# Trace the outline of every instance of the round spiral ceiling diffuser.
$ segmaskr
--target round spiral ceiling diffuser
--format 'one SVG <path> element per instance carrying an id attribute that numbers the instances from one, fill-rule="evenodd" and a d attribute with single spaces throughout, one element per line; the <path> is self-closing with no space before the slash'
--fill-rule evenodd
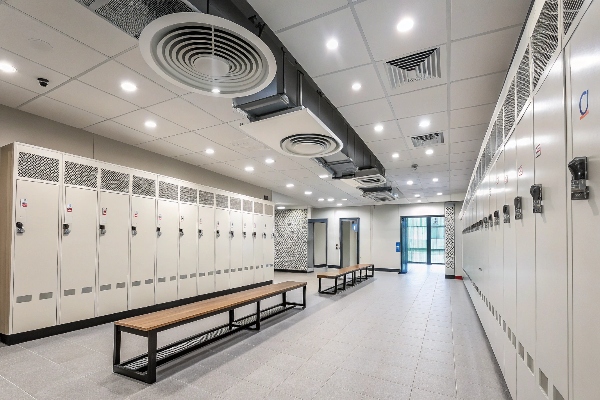
<path id="1" fill-rule="evenodd" d="M 234 22 L 211 15 L 193 12 L 187 12 L 167 15 L 153 21 L 141 32 L 139 44 L 143 57 L 150 67 L 161 76 L 173 84 L 194 92 L 215 96 L 232 98 L 250 95 L 258 92 L 268 86 L 274 78 L 277 69 L 275 57 L 266 44 L 257 36 Z"/>
<path id="2" fill-rule="evenodd" d="M 287 137 L 281 140 L 281 149 L 285 152 L 291 155 L 303 157 L 321 157 L 333 154 L 339 151 L 342 146 L 333 138 L 328 136 L 316 134 L 296 134 Z"/>

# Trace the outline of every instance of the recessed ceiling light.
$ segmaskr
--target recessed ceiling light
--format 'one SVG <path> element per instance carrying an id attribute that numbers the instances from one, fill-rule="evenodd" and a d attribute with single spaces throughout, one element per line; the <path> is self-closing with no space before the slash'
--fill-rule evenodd
<path id="1" fill-rule="evenodd" d="M 437 178 L 433 178 L 432 180 L 433 182 L 437 182 L 440 180 Z"/>
<path id="2" fill-rule="evenodd" d="M 319 177 L 323 179 L 329 178 L 329 175 L 325 174 L 319 175 Z"/>
<path id="3" fill-rule="evenodd" d="M 270 164 L 274 163 L 275 161 L 275 160 L 271 158 L 267 158 L 265 161 L 265 163 Z"/>
<path id="4" fill-rule="evenodd" d="M 441 192 L 438 192 L 437 195 L 440 196 L 444 193 Z"/>
<path id="5" fill-rule="evenodd" d="M 425 128 L 430 126 L 430 121 L 428 120 L 424 120 L 419 123 L 419 125 L 420 127 Z"/>
<path id="6" fill-rule="evenodd" d="M 214 149 L 210 148 L 207 148 L 205 151 L 206 154 L 213 154 L 215 153 Z"/>
<path id="7" fill-rule="evenodd" d="M 420 194 L 415 194 L 414 197 L 419 198 L 420 196 Z"/>
<path id="8" fill-rule="evenodd" d="M 429 149 L 424 152 L 428 155 L 432 155 L 434 153 L 433 149 Z"/>
<path id="9" fill-rule="evenodd" d="M 293 185 L 295 184 L 290 183 L 286 184 L 286 186 L 287 188 L 291 188 L 295 186 Z"/>
<path id="10" fill-rule="evenodd" d="M 328 49 L 333 50 L 337 49 L 339 44 L 337 40 L 333 38 L 329 40 L 328 40 L 326 44 L 326 45 Z"/>
<path id="11" fill-rule="evenodd" d="M 343 204 L 342 203 L 338 203 L 337 206 L 342 206 Z"/>
<path id="12" fill-rule="evenodd" d="M 384 129 L 383 125 L 381 124 L 376 124 L 374 128 L 375 132 L 382 132 Z"/>
<path id="13" fill-rule="evenodd" d="M 414 20 L 411 18 L 405 17 L 407 18 L 404 18 L 398 23 L 396 27 L 399 32 L 406 32 L 412 29 L 414 25 Z"/>
<path id="14" fill-rule="evenodd" d="M 154 128 L 158 125 L 157 124 L 155 121 L 149 120 L 145 122 L 145 126 L 148 128 Z"/>
<path id="15" fill-rule="evenodd" d="M 307 195 L 311 195 L 312 193 L 312 191 L 305 191 L 304 194 Z"/>
<path id="16" fill-rule="evenodd" d="M 410 181 L 407 181 L 407 185 L 413 185 L 414 182 L 412 180 L 408 180 Z"/>
<path id="17" fill-rule="evenodd" d="M 341 201 L 348 201 L 346 200 L 348 199 L 345 198 L 341 199 Z"/>
<path id="18" fill-rule="evenodd" d="M 416 201 L 419 203 L 421 203 L 421 200 Z"/>
<path id="19" fill-rule="evenodd" d="M 278 206 L 277 209 L 282 210 L 286 208 L 283 206 Z"/>
<path id="20" fill-rule="evenodd" d="M 327 201 L 329 202 L 333 202 L 334 200 L 334 198 L 328 198 Z"/>
<path id="21" fill-rule="evenodd" d="M 324 198 L 319 198 L 318 201 L 320 202 L 324 201 Z"/>
<path id="22" fill-rule="evenodd" d="M 399 153 L 393 153 L 392 156 L 394 158 L 399 158 Z"/>
<path id="23" fill-rule="evenodd" d="M 16 68 L 13 66 L 5 62 L 0 62 L 0 71 L 7 73 L 12 73 L 16 72 Z"/>
<path id="24" fill-rule="evenodd" d="M 248 167 L 245 167 L 245 171 L 249 172 L 253 172 L 254 171 L 254 167 L 250 166 L 246 166 Z"/>
<path id="25" fill-rule="evenodd" d="M 219 94 L 221 92 L 220 89 L 216 88 L 214 88 L 210 91 L 215 94 Z"/>
<path id="26" fill-rule="evenodd" d="M 137 90 L 137 86 L 135 84 L 126 81 L 121 83 L 121 88 L 125 91 L 129 92 L 133 92 Z"/>
<path id="27" fill-rule="evenodd" d="M 353 83 L 352 88 L 355 92 L 356 91 L 360 90 L 362 86 L 359 82 L 354 82 L 356 83 Z"/>

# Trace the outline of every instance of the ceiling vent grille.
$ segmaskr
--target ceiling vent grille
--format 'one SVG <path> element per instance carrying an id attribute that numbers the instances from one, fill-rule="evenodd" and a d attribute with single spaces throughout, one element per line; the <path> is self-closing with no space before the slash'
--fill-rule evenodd
<path id="1" fill-rule="evenodd" d="M 585 0 L 563 0 L 563 24 L 564 34 L 567 34 L 571 26 L 583 4 Z"/>
<path id="2" fill-rule="evenodd" d="M 353 181 L 359 188 L 364 187 L 374 187 L 381 186 L 385 185 L 387 181 L 385 177 L 376 169 L 369 169 L 365 170 L 360 170 L 356 172 Z"/>
<path id="3" fill-rule="evenodd" d="M 361 188 L 359 189 L 363 192 L 362 196 L 369 199 L 373 200 L 377 202 L 387 202 L 391 201 L 398 200 L 400 196 L 400 193 L 397 189 L 390 186 L 384 187 Z"/>
<path id="4" fill-rule="evenodd" d="M 550 59 L 558 47 L 559 36 L 558 25 L 558 0 L 546 0 L 542 9 L 538 20 L 534 28 L 531 40 L 533 64 L 534 69 L 533 80 L 534 87 L 537 87 L 540 79 Z"/>
<path id="5" fill-rule="evenodd" d="M 439 78 L 441 74 L 440 49 L 436 48 L 414 53 L 385 63 L 386 69 L 392 88 L 396 88 L 407 83 L 434 78 Z"/>
<path id="6" fill-rule="evenodd" d="M 444 144 L 444 137 L 443 132 L 437 132 L 433 133 L 410 137 L 414 147 L 419 147 L 438 144 Z"/>
<path id="7" fill-rule="evenodd" d="M 529 46 L 528 46 L 519 65 L 516 76 L 517 109 L 516 116 L 520 115 L 523 108 L 530 95 L 531 91 L 530 85 L 531 85 L 530 63 L 529 52 Z"/>
<path id="8" fill-rule="evenodd" d="M 504 132 L 507 136 L 513 127 L 515 122 L 515 83 L 514 78 L 509 89 L 506 96 L 503 109 L 504 109 Z"/>

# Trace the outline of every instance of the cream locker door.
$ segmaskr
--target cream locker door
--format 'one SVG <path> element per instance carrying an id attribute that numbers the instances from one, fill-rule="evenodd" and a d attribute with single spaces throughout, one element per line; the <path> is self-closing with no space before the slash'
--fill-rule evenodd
<path id="1" fill-rule="evenodd" d="M 179 233 L 179 299 L 197 296 L 198 249 L 198 225 L 198 206 L 190 204 L 180 204 Z"/>
<path id="2" fill-rule="evenodd" d="M 131 276 L 130 309 L 143 307 L 155 304 L 155 267 L 156 245 L 156 206 L 155 199 L 132 196 L 131 201 Z"/>
<path id="3" fill-rule="evenodd" d="M 214 235 L 215 239 L 215 290 L 218 291 L 229 289 L 230 285 L 229 279 L 230 246 L 229 229 L 229 211 L 224 209 L 215 209 L 215 231 Z"/>
<path id="4" fill-rule="evenodd" d="M 177 292 L 178 284 L 177 274 L 178 272 L 179 250 L 178 246 L 179 242 L 179 203 L 171 201 L 157 200 L 157 211 L 156 240 L 157 246 L 156 269 L 156 303 L 158 304 L 176 300 L 178 296 Z"/>
<path id="5" fill-rule="evenodd" d="M 230 230 L 232 231 L 230 247 L 230 288 L 235 288 L 243 286 L 243 244 L 242 213 L 239 211 L 230 211 Z"/>
<path id="6" fill-rule="evenodd" d="M 263 246 L 265 233 L 263 220 L 263 216 L 255 214 L 253 217 L 254 222 L 253 222 L 256 227 L 256 237 L 254 241 L 254 283 L 259 283 L 264 281 L 264 268 L 260 267 L 264 265 L 264 258 L 263 254 L 264 250 Z"/>
<path id="7" fill-rule="evenodd" d="M 15 233 L 13 282 L 14 304 L 12 319 L 12 334 L 56 325 L 57 316 L 58 256 L 59 192 L 59 187 L 55 185 L 18 180 L 16 186 L 16 222 L 23 222 L 24 233 Z"/>
<path id="8" fill-rule="evenodd" d="M 102 316 L 127 310 L 128 306 L 129 257 L 130 205 L 130 195 L 106 192 L 99 192 L 99 238 L 98 261 L 98 315 Z"/>
<path id="9" fill-rule="evenodd" d="M 253 216 L 251 213 L 243 213 L 243 218 L 243 286 L 254 284 L 254 244 L 256 233 L 256 229 L 254 225 Z"/>
<path id="10" fill-rule="evenodd" d="M 60 320 L 61 324 L 95 317 L 95 302 L 97 243 L 97 191 L 65 187 L 65 200 L 63 205 L 62 254 L 61 264 L 60 307 Z"/>
<path id="11" fill-rule="evenodd" d="M 263 256 L 265 268 L 264 269 L 264 281 L 274 280 L 274 217 L 270 216 L 263 216 L 264 223 L 266 236 L 263 243 Z"/>
<path id="12" fill-rule="evenodd" d="M 212 207 L 199 206 L 198 211 L 198 295 L 215 292 L 215 209 Z"/>

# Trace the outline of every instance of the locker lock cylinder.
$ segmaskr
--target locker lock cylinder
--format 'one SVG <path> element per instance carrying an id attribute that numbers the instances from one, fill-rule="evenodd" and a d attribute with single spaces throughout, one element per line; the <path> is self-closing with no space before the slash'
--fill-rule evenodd
<path id="1" fill-rule="evenodd" d="M 252 237 L 255 239 L 257 237 L 257 233 L 256 232 L 252 232 Z"/>
<path id="2" fill-rule="evenodd" d="M 499 225 L 500 224 L 500 220 L 499 211 L 497 210 L 495 211 L 494 212 L 494 223 L 495 225 Z"/>
<path id="3" fill-rule="evenodd" d="M 247 232 L 245 231 L 244 231 L 242 233 L 244 240 L 247 236 Z"/>
<path id="4" fill-rule="evenodd" d="M 131 228 L 131 232 L 132 236 L 136 236 L 137 234 L 137 230 L 136 226 L 132 226 Z"/>
<path id="5" fill-rule="evenodd" d="M 162 234 L 161 229 L 162 228 L 158 227 L 156 229 L 157 237 L 161 237 Z"/>
<path id="6" fill-rule="evenodd" d="M 69 235 L 71 233 L 70 226 L 69 224 L 63 224 L 63 235 Z"/>
<path id="7" fill-rule="evenodd" d="M 180 228 L 179 231 L 180 237 L 184 236 L 184 232 L 182 228 Z"/>
<path id="8" fill-rule="evenodd" d="M 100 235 L 105 235 L 106 233 L 106 226 L 104 224 L 100 224 L 102 225 L 99 225 L 99 229 Z"/>
<path id="9" fill-rule="evenodd" d="M 202 229 L 198 229 L 198 237 L 199 239 L 202 238 L 203 234 L 203 230 Z"/>
<path id="10" fill-rule="evenodd" d="M 530 193 L 533 199 L 533 213 L 542 213 L 543 211 L 542 185 L 540 184 L 535 184 L 530 187 Z"/>
<path id="11" fill-rule="evenodd" d="M 518 196 L 514 198 L 515 216 L 515 220 L 519 220 L 522 219 L 522 197 L 520 196 Z"/>
<path id="12" fill-rule="evenodd" d="M 25 233 L 24 224 L 21 222 L 16 222 L 16 232 L 20 234 L 21 234 Z"/>
<path id="13" fill-rule="evenodd" d="M 587 164 L 587 157 L 575 157 L 568 165 L 568 169 L 572 175 L 571 186 L 571 200 L 585 200 L 589 198 L 589 187 L 586 185 L 588 177 Z"/>
<path id="14" fill-rule="evenodd" d="M 503 205 L 503 215 L 504 217 L 503 221 L 506 225 L 506 223 L 510 223 L 510 210 L 509 205 Z"/>

